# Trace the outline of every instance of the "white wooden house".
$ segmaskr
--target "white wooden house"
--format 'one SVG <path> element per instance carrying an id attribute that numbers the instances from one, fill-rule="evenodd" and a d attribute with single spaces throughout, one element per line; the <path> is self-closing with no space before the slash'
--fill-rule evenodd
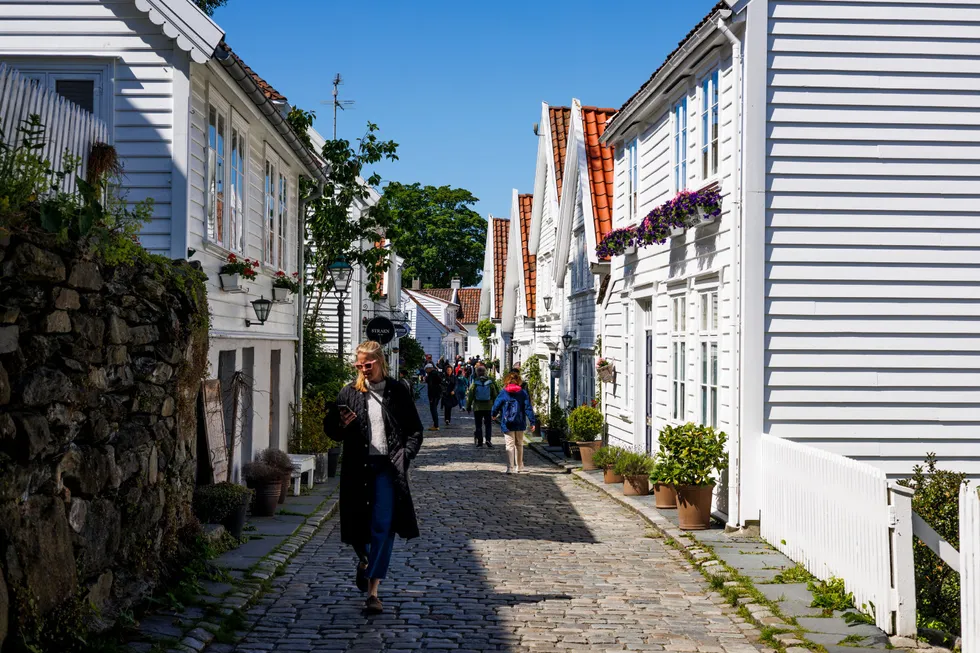
<path id="1" fill-rule="evenodd" d="M 507 366 L 513 331 L 505 331 L 503 326 L 504 318 L 508 312 L 504 307 L 508 297 L 507 286 L 508 249 L 511 237 L 511 221 L 506 218 L 498 218 L 491 215 L 488 219 L 487 240 L 481 291 L 479 320 L 488 319 L 495 325 L 495 331 L 490 340 L 490 351 L 487 360 L 497 360 L 502 367 Z M 516 301 L 516 292 L 512 286 L 510 291 L 511 303 Z M 515 281 L 514 272 L 510 281 Z"/>
<path id="2" fill-rule="evenodd" d="M 424 307 L 427 312 L 436 318 L 445 330 L 440 341 L 438 353 L 429 350 L 423 345 L 426 353 L 432 353 L 434 361 L 442 358 L 449 360 L 455 360 L 456 355 L 463 355 L 465 350 L 467 336 L 466 331 L 459 319 L 460 305 L 450 297 L 444 299 L 441 293 L 435 293 L 420 289 L 404 289 L 404 293 L 410 295 L 415 302 Z M 454 287 L 450 290 L 459 291 L 459 279 L 453 279 Z"/>
<path id="3" fill-rule="evenodd" d="M 210 376 L 220 378 L 227 391 L 234 372 L 241 371 L 252 383 L 233 436 L 230 399 L 224 412 L 229 436 L 241 439 L 234 468 L 264 446 L 286 448 L 295 391 L 297 345 L 301 334 L 297 301 L 273 305 L 268 321 L 259 325 L 251 301 L 272 296 L 272 278 L 277 271 L 296 272 L 299 264 L 300 205 L 297 197 L 300 176 L 322 181 L 324 173 L 284 120 L 285 98 L 247 67 L 224 43 L 222 30 L 188 0 L 83 1 L 60 4 L 35 0 L 5 3 L 0 11 L 0 58 L 105 120 L 125 171 L 122 186 L 131 201 L 154 198 L 153 220 L 142 230 L 141 241 L 151 252 L 200 261 L 207 275 L 211 319 Z M 230 253 L 261 262 L 258 278 L 239 293 L 221 289 L 217 271 Z"/>
<path id="4" fill-rule="evenodd" d="M 404 289 L 401 295 L 401 309 L 407 317 L 407 323 L 411 331 L 411 336 L 417 340 L 425 353 L 431 356 L 433 361 L 437 361 L 444 356 L 445 342 L 450 334 L 448 327 L 434 314 L 428 308 L 425 301 L 418 298 L 419 293 Z"/>
<path id="5" fill-rule="evenodd" d="M 718 185 L 722 198 L 722 216 L 632 255 L 614 256 L 604 307 L 603 349 L 624 372 L 604 392 L 611 437 L 641 446 L 656 446 L 656 432 L 663 424 L 693 421 L 715 424 L 730 434 L 731 481 L 718 506 L 736 526 L 759 519 L 763 502 L 763 435 L 792 440 L 876 466 L 893 478 L 907 475 L 932 450 L 942 466 L 980 477 L 980 446 L 973 422 L 980 398 L 973 334 L 980 328 L 972 287 L 979 255 L 974 173 L 969 165 L 980 130 L 969 94 L 980 85 L 980 70 L 970 64 L 964 38 L 980 10 L 975 4 L 830 2 L 744 0 L 716 5 L 609 123 L 602 141 L 616 148 L 615 227 L 634 225 L 681 190 Z"/>
<path id="6" fill-rule="evenodd" d="M 445 316 L 444 326 L 456 328 L 451 339 L 444 348 L 445 352 L 450 352 L 453 358 L 457 353 L 467 359 L 473 356 L 482 355 L 482 347 L 477 334 L 480 294 L 480 288 L 462 288 L 460 278 L 453 278 L 449 288 L 429 288 L 415 289 L 415 291 L 435 298 L 438 302 L 434 307 L 433 314 Z M 455 307 L 451 318 L 448 310 L 449 306 Z M 425 305 L 432 308 L 431 302 Z M 448 320 L 454 320 L 451 325 Z"/>

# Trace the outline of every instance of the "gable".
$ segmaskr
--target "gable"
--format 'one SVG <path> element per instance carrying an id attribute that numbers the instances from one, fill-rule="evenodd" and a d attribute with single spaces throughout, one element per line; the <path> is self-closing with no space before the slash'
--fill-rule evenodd
<path id="1" fill-rule="evenodd" d="M 612 230 L 613 216 L 613 201 L 615 190 L 615 173 L 614 148 L 601 145 L 600 140 L 608 122 L 616 113 L 615 109 L 591 107 L 582 107 L 582 113 L 589 185 L 591 193 L 594 229 L 597 244 Z"/>
<path id="2" fill-rule="evenodd" d="M 509 219 L 503 218 L 493 218 L 493 252 L 494 256 L 493 267 L 494 280 L 493 284 L 494 290 L 494 316 L 499 319 L 503 311 L 504 287 L 507 262 Z"/>
<path id="3" fill-rule="evenodd" d="M 557 196 L 560 202 L 562 194 L 562 184 L 566 159 L 567 141 L 571 116 L 571 107 L 549 107 L 549 119 L 554 160 L 557 189 Z"/>
<path id="4" fill-rule="evenodd" d="M 533 194 L 520 194 L 519 199 L 519 223 L 522 252 L 522 260 L 524 273 L 523 277 L 525 291 L 526 315 L 531 318 L 535 318 L 536 298 L 536 256 L 531 254 L 529 250 L 530 231 L 533 199 Z"/>

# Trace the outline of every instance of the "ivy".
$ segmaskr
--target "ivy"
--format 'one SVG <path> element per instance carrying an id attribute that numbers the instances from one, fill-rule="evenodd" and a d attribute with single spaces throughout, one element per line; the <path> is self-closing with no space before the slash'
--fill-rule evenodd
<path id="1" fill-rule="evenodd" d="M 525 361 L 523 371 L 525 372 L 527 385 L 527 391 L 531 400 L 534 411 L 539 417 L 540 426 L 547 426 L 548 410 L 548 387 L 542 375 L 540 359 L 535 355 Z"/>
<path id="2" fill-rule="evenodd" d="M 483 350 L 485 359 L 490 357 L 490 340 L 496 330 L 495 326 L 490 319 L 482 319 L 477 326 L 477 334 L 480 340 Z"/>

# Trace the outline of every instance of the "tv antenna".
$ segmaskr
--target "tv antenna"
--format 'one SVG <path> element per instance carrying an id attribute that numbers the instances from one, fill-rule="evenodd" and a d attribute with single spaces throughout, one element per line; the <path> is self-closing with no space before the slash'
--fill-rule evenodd
<path id="1" fill-rule="evenodd" d="M 354 100 L 339 100 L 339 92 L 338 87 L 343 84 L 343 79 L 340 73 L 337 73 L 333 80 L 333 89 L 332 93 L 333 97 L 333 101 L 321 101 L 321 104 L 332 104 L 333 110 L 333 139 L 337 140 L 337 109 L 344 110 L 348 107 L 354 104 Z"/>

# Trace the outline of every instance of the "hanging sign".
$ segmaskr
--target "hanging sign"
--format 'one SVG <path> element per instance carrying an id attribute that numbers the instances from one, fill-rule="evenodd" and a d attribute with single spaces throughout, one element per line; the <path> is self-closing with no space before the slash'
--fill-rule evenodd
<path id="1" fill-rule="evenodd" d="M 366 329 L 366 335 L 369 340 L 375 341 L 385 345 L 395 337 L 395 326 L 388 318 L 382 317 L 376 317 L 368 322 Z"/>
<path id="2" fill-rule="evenodd" d="M 410 335 L 411 331 L 410 325 L 406 323 L 397 323 L 394 325 L 395 333 L 398 338 L 402 338 Z"/>

